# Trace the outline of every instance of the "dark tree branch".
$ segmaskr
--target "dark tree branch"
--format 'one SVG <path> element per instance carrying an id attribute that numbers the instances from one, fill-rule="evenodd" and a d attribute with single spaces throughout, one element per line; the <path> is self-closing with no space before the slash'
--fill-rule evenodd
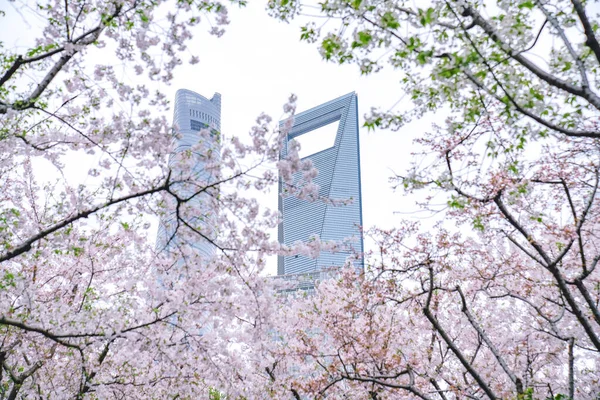
<path id="1" fill-rule="evenodd" d="M 574 220 L 574 222 L 577 226 L 579 223 L 579 219 L 577 215 L 576 209 L 574 204 L 572 198 L 570 191 L 564 179 L 561 179 L 561 183 L 565 192 Z M 581 232 L 578 232 L 577 237 L 582 267 L 584 274 L 587 270 L 586 259 L 585 255 L 583 242 Z"/>
<path id="2" fill-rule="evenodd" d="M 597 350 L 600 351 L 600 339 L 597 333 L 590 324 L 587 317 L 580 308 L 568 287 L 568 285 L 564 278 L 556 266 L 552 266 L 549 270 L 552 274 L 559 289 L 564 298 L 570 307 L 572 312 L 586 333 L 592 343 Z"/>
<path id="3" fill-rule="evenodd" d="M 434 387 L 436 389 L 437 393 L 441 398 L 443 400 L 448 400 L 444 393 L 444 392 L 441 388 L 438 383 L 435 379 L 431 378 L 430 381 L 430 382 Z"/>
<path id="4" fill-rule="evenodd" d="M 575 340 L 572 336 L 568 342 L 568 357 L 569 357 L 568 361 L 569 379 L 569 399 L 575 399 L 574 394 L 575 393 L 574 386 L 574 372 L 575 374 L 574 365 L 574 344 Z"/>
<path id="5" fill-rule="evenodd" d="M 583 5 L 580 0 L 571 0 L 571 1 L 580 20 L 584 29 L 584 32 L 586 36 L 586 40 L 585 44 L 591 49 L 595 56 L 598 62 L 600 62 L 600 45 L 594 33 L 593 29 L 587 16 Z"/>
<path id="6" fill-rule="evenodd" d="M 586 287 L 584 282 L 580 279 L 575 279 L 574 283 L 584 298 L 590 309 L 595 320 L 598 325 L 600 325 L 600 313 L 598 309 L 597 305 Z"/>
<path id="7" fill-rule="evenodd" d="M 372 377 L 348 376 L 342 376 L 343 379 L 351 381 L 355 381 L 367 383 L 372 383 L 383 387 L 387 387 L 397 389 L 401 389 L 411 393 L 424 400 L 432 400 L 431 398 L 414 387 L 414 377 L 412 371 L 404 372 L 409 373 L 411 377 L 411 382 L 407 385 L 396 384 L 386 381 L 380 380 L 376 378 Z"/>
<path id="8" fill-rule="evenodd" d="M 502 231 L 509 240 L 511 242 L 521 250 L 522 252 L 542 266 L 545 267 L 546 265 L 544 262 L 533 254 L 527 249 L 522 245 L 514 238 L 506 232 Z"/>

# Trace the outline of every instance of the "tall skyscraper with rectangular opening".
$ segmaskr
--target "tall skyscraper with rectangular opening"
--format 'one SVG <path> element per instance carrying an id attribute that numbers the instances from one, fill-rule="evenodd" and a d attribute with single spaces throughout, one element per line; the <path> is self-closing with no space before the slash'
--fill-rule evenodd
<path id="1" fill-rule="evenodd" d="M 176 92 L 174 107 L 174 119 L 173 124 L 178 128 L 172 142 L 172 152 L 169 157 L 169 166 L 172 171 L 171 180 L 175 181 L 181 178 L 190 182 L 174 185 L 174 191 L 182 198 L 193 196 L 184 206 L 194 210 L 193 216 L 186 216 L 186 222 L 203 235 L 205 240 L 199 234 L 191 245 L 203 256 L 209 259 L 214 253 L 214 245 L 209 241 L 214 239 L 216 235 L 216 202 L 209 192 L 197 193 L 202 187 L 214 182 L 215 177 L 208 165 L 217 163 L 220 159 L 220 139 L 221 95 L 216 93 L 209 99 L 195 92 L 185 89 L 181 89 Z M 176 235 L 177 229 L 186 229 L 178 222 L 175 210 L 168 210 L 160 222 L 156 245 L 157 250 L 162 251 L 181 243 L 181 238 Z"/>
<path id="2" fill-rule="evenodd" d="M 352 237 L 356 240 L 340 252 L 333 253 L 323 251 L 317 259 L 312 259 L 299 255 L 278 257 L 278 275 L 299 274 L 313 274 L 324 269 L 343 266 L 346 258 L 352 254 L 361 254 L 360 259 L 354 263 L 359 268 L 363 268 L 362 255 L 363 251 L 362 224 L 362 209 L 357 97 L 354 92 L 343 96 L 298 114 L 294 118 L 294 124 L 284 141 L 281 157 L 285 157 L 288 149 L 288 142 L 293 139 L 301 140 L 303 135 L 311 135 L 313 141 L 322 141 L 329 137 L 328 132 L 333 132 L 331 143 L 326 143 L 323 150 L 307 156 L 319 171 L 318 175 L 313 181 L 318 184 L 320 197 L 332 199 L 351 200 L 349 204 L 337 206 L 325 201 L 308 201 L 281 195 L 285 190 L 285 183 L 280 181 L 279 198 L 279 209 L 283 217 L 278 233 L 280 243 L 290 245 L 297 241 L 307 242 L 315 234 L 325 241 L 341 241 Z"/>

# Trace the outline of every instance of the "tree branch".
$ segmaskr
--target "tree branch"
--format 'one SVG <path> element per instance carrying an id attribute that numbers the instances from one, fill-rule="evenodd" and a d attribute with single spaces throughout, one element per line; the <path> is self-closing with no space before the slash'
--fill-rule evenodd
<path id="1" fill-rule="evenodd" d="M 531 245 L 537 252 L 541 257 L 546 264 L 545 265 L 546 269 L 553 262 L 548 255 L 541 246 L 525 228 L 520 224 L 516 220 L 508 210 L 504 204 L 501 197 L 502 192 L 499 192 L 494 199 L 494 201 L 498 207 L 502 214 L 508 221 Z"/>
<path id="2" fill-rule="evenodd" d="M 433 294 L 433 271 L 430 267 L 429 276 L 429 284 L 430 290 L 427 299 L 426 304 L 423 308 L 423 312 L 427 318 L 443 339 L 446 344 L 458 359 L 463 366 L 475 380 L 479 386 L 491 400 L 496 400 L 498 398 L 484 380 L 467 360 L 455 344 L 453 340 L 449 337 L 447 333 L 441 326 L 439 322 L 431 312 L 430 305 Z"/>
<path id="3" fill-rule="evenodd" d="M 472 7 L 468 5 L 464 7 L 463 15 L 472 17 L 475 24 L 481 27 L 488 36 L 491 39 L 499 45 L 500 49 L 517 62 L 543 81 L 552 86 L 582 98 L 586 100 L 597 109 L 600 110 L 600 98 L 587 87 L 577 87 L 552 75 L 541 69 L 537 65 L 530 61 L 520 53 L 516 52 L 505 43 L 491 25 Z M 470 34 L 463 28 L 464 33 L 470 40 Z"/>
<path id="4" fill-rule="evenodd" d="M 568 342 L 568 358 L 569 356 L 568 363 L 569 385 L 569 399 L 575 399 L 574 394 L 575 390 L 574 389 L 574 344 L 575 340 L 572 336 Z"/>
<path id="5" fill-rule="evenodd" d="M 6 113 L 9 108 L 17 110 L 24 110 L 33 107 L 41 95 L 56 76 L 73 56 L 80 51 L 75 47 L 73 50 L 62 55 L 51 68 L 42 80 L 25 100 L 16 102 L 11 105 L 0 105 L 0 114 Z M 86 46 L 92 44 L 97 40 L 104 29 L 106 24 L 118 17 L 122 10 L 123 4 L 116 4 L 114 12 L 105 19 L 107 20 L 102 21 L 94 28 L 81 35 L 70 43 L 74 46 Z M 24 59 L 19 55 L 13 64 L 0 79 L 0 87 L 11 78 L 14 73 L 23 65 L 41 60 L 64 51 L 66 47 L 62 46 L 41 55 L 27 59 Z"/>
<path id="6" fill-rule="evenodd" d="M 583 26 L 585 35 L 586 35 L 586 40 L 585 44 L 591 49 L 595 56 L 598 62 L 600 62 L 600 45 L 595 35 L 592 27 L 587 16 L 583 4 L 578 0 L 571 0 L 577 14 Z"/>
<path id="7" fill-rule="evenodd" d="M 551 23 L 564 43 L 567 50 L 575 62 L 579 71 L 582 81 L 582 89 L 589 88 L 589 82 L 585 68 L 584 64 L 579 56 L 576 52 L 571 43 L 567 37 L 565 32 L 558 22 L 555 16 L 550 13 L 544 6 L 542 2 L 538 2 L 538 5 L 546 17 Z"/>
<path id="8" fill-rule="evenodd" d="M 511 369 L 510 369 L 498 350 L 494 345 L 488 336 L 475 320 L 475 319 L 469 310 L 467 306 L 466 299 L 460 287 L 461 286 L 456 286 L 456 290 L 457 290 L 460 296 L 462 303 L 462 311 L 465 315 L 470 323 L 477 332 L 488 347 L 502 368 L 511 380 L 515 385 L 517 389 L 518 394 L 522 394 L 522 385 L 518 384 L 519 380 Z"/>
<path id="9" fill-rule="evenodd" d="M 0 262 L 4 262 L 20 255 L 30 250 L 32 245 L 36 242 L 80 219 L 89 217 L 91 215 L 101 210 L 111 206 L 137 198 L 160 192 L 160 191 L 167 190 L 169 185 L 167 177 L 166 182 L 160 186 L 136 193 L 124 196 L 107 202 L 103 204 L 85 211 L 80 212 L 46 229 L 31 237 L 27 240 L 18 245 L 11 251 L 0 255 Z"/>

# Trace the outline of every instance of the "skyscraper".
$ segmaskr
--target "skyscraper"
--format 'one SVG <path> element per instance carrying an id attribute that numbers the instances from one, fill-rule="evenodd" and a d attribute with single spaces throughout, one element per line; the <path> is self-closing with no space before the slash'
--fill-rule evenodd
<path id="1" fill-rule="evenodd" d="M 289 141 L 315 131 L 315 140 L 321 140 L 319 135 L 323 128 L 337 128 L 333 142 L 325 149 L 308 156 L 319 171 L 318 175 L 313 181 L 318 184 L 320 197 L 332 199 L 351 200 L 350 204 L 336 206 L 328 202 L 302 200 L 295 197 L 286 197 L 280 196 L 285 189 L 285 183 L 280 182 L 279 209 L 283 217 L 278 233 L 280 243 L 290 245 L 299 240 L 306 242 L 315 234 L 325 241 L 341 241 L 353 236 L 356 240 L 340 252 L 332 253 L 323 251 L 317 259 L 312 259 L 302 256 L 278 256 L 278 275 L 299 274 L 313 274 L 324 269 L 342 266 L 349 254 L 363 254 L 362 223 L 362 202 L 361 195 L 357 97 L 354 92 L 343 96 L 296 115 L 293 126 L 285 139 L 285 144 L 281 154 L 282 158 L 286 156 Z M 354 264 L 359 268 L 363 267 L 362 258 Z"/>
<path id="2" fill-rule="evenodd" d="M 221 94 L 215 93 L 211 99 L 186 89 L 181 89 L 176 92 L 174 108 L 174 124 L 177 130 L 172 142 L 172 152 L 169 157 L 169 166 L 172 170 L 171 181 L 183 180 L 188 182 L 176 184 L 173 189 L 182 198 L 192 197 L 180 210 L 184 220 L 205 238 L 199 237 L 190 244 L 203 256 L 210 258 L 214 253 L 214 245 L 209 241 L 214 240 L 216 231 L 216 203 L 214 197 L 208 192 L 199 192 L 201 188 L 214 182 L 214 171 L 212 167 L 220 161 L 220 140 Z M 163 251 L 182 243 L 182 238 L 175 234 L 178 227 L 183 228 L 182 224 L 178 223 L 176 210 L 168 210 L 166 214 L 161 220 L 158 232 L 156 246 L 158 250 Z"/>

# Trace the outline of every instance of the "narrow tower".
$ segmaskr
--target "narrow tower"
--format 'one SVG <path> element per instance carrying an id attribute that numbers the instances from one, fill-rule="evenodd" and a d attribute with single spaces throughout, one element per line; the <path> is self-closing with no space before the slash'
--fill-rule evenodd
<path id="1" fill-rule="evenodd" d="M 221 94 L 215 93 L 211 99 L 186 89 L 181 89 L 176 92 L 174 111 L 174 125 L 176 129 L 172 143 L 172 152 L 169 157 L 169 166 L 171 170 L 171 182 L 179 180 L 184 182 L 173 186 L 174 191 L 182 198 L 191 198 L 178 210 L 169 210 L 161 220 L 158 232 L 156 246 L 158 251 L 166 251 L 170 248 L 182 244 L 183 238 L 176 234 L 178 229 L 195 230 L 194 240 L 191 244 L 203 257 L 210 258 L 214 253 L 214 246 L 211 242 L 216 236 L 216 201 L 211 191 L 201 191 L 202 188 L 215 182 L 214 167 L 220 161 L 220 136 Z"/>

